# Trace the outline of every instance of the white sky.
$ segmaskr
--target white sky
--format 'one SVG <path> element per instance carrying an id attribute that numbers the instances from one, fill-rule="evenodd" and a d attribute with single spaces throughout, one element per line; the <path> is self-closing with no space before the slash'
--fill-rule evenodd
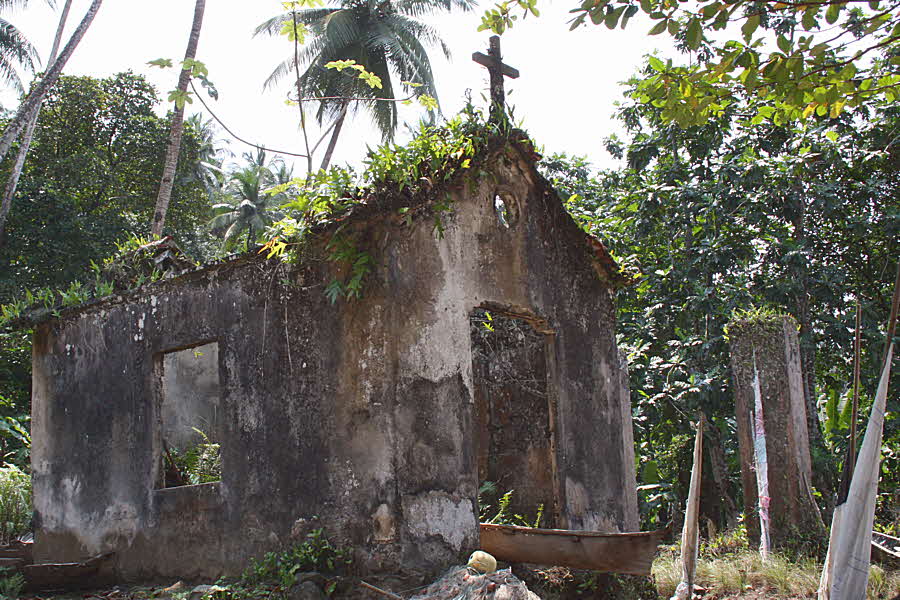
<path id="1" fill-rule="evenodd" d="M 597 166 L 612 166 L 612 160 L 602 147 L 603 138 L 620 129 L 612 117 L 615 101 L 622 97 L 619 83 L 637 72 L 644 54 L 670 49 L 668 36 L 647 37 L 648 22 L 634 19 L 626 31 L 588 25 L 570 33 L 566 23 L 575 0 L 555 0 L 543 3 L 541 18 L 529 17 L 504 34 L 501 42 L 505 62 L 519 69 L 521 78 L 507 81 L 508 102 L 515 106 L 515 115 L 546 153 L 563 151 L 586 156 Z M 284 104 L 286 88 L 264 91 L 262 84 L 275 65 L 293 51 L 286 39 L 252 38 L 253 27 L 282 10 L 279 0 L 208 0 L 198 54 L 206 64 L 220 95 L 218 102 L 207 99 L 220 118 L 240 136 L 271 148 L 303 153 L 296 108 Z M 183 59 L 195 4 L 193 0 L 156 0 L 150 3 L 127 0 L 105 0 L 93 24 L 66 67 L 64 74 L 103 77 L 129 69 L 146 75 L 163 96 L 176 85 L 177 70 L 152 68 L 146 62 L 160 57 Z M 486 107 L 487 71 L 470 60 L 473 51 L 486 52 L 489 32 L 477 32 L 481 13 L 490 0 L 483 0 L 482 7 L 470 13 L 430 18 L 454 53 L 449 63 L 436 48 L 431 58 L 444 114 L 455 114 L 465 103 L 465 91 L 472 88 L 474 101 Z M 57 24 L 58 14 L 38 0 L 31 0 L 31 8 L 3 15 L 19 27 L 46 58 Z M 364 116 L 345 124 L 335 155 L 335 163 L 361 163 L 367 145 L 376 146 L 381 139 Z M 65 39 L 80 20 L 91 1 L 74 0 Z M 18 100 L 8 90 L 0 95 L 2 106 L 12 107 Z M 237 156 L 251 148 L 234 141 L 229 147 Z M 187 113 L 203 111 L 196 100 Z M 405 118 L 414 123 L 416 112 L 407 112 Z M 302 159 L 295 173 L 302 172 Z M 397 140 L 406 139 L 401 130 Z"/>

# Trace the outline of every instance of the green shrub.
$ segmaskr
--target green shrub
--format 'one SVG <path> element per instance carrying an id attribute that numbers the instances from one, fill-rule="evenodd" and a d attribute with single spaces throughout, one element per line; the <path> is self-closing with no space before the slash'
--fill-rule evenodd
<path id="1" fill-rule="evenodd" d="M 315 571 L 323 573 L 332 573 L 344 571 L 352 562 L 351 551 L 333 546 L 326 537 L 323 529 L 317 529 L 307 534 L 306 541 L 280 553 L 272 552 L 266 553 L 262 559 L 253 561 L 242 577 L 242 584 L 255 584 L 263 582 L 274 582 L 285 588 L 292 586 L 297 572 L 308 571 Z"/>
<path id="2" fill-rule="evenodd" d="M 20 597 L 25 582 L 24 578 L 21 574 L 4 569 L 0 573 L 0 600 L 12 600 Z"/>
<path id="3" fill-rule="evenodd" d="M 31 504 L 31 477 L 12 464 L 0 467 L 0 543 L 6 544 L 29 529 L 32 509 Z"/>

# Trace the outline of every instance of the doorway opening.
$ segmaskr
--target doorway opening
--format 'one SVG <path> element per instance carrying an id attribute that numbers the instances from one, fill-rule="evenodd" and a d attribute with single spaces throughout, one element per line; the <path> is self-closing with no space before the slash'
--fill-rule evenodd
<path id="1" fill-rule="evenodd" d="M 556 407 L 554 388 L 551 381 L 552 333 L 537 331 L 526 319 L 482 306 L 470 313 L 470 334 L 472 347 L 477 461 L 479 484 L 479 515 L 481 522 L 551 528 L 558 526 L 558 506 L 555 427 Z"/>

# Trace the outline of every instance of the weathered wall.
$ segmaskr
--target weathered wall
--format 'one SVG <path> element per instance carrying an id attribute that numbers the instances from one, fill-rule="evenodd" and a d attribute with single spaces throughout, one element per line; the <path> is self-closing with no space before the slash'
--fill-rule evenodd
<path id="1" fill-rule="evenodd" d="M 286 544 L 315 526 L 324 526 L 334 542 L 354 545 L 360 572 L 405 568 L 439 569 L 477 546 L 476 496 L 478 483 L 469 313 L 478 306 L 493 306 L 538 319 L 553 333 L 546 381 L 555 412 L 556 497 L 562 527 L 615 531 L 637 528 L 629 403 L 622 391 L 623 374 L 615 348 L 613 291 L 596 275 L 584 237 L 518 149 L 509 148 L 470 192 L 463 184 L 451 190 L 452 211 L 442 214 L 443 236 L 436 235 L 429 206 L 415 208 L 411 224 L 386 214 L 353 218 L 345 231 L 355 232 L 357 246 L 375 259 L 362 299 L 330 305 L 322 291 L 339 268 L 312 248 L 298 269 L 253 258 L 212 266 L 40 325 L 34 335 L 33 460 L 38 559 L 67 560 L 111 549 L 117 552 L 116 565 L 122 576 L 176 575 L 184 577 L 238 572 L 250 557 Z M 218 343 L 222 469 L 221 483 L 156 490 L 161 449 L 158 362 L 166 352 L 212 342 Z M 493 205 L 498 192 L 512 205 L 512 227 L 499 225 Z"/>
<path id="2" fill-rule="evenodd" d="M 805 404 L 803 393 L 796 320 L 790 317 L 778 317 L 749 324 L 734 324 L 729 326 L 731 361 L 735 392 L 735 405 L 741 467 L 745 514 L 751 516 L 747 523 L 751 539 L 759 542 L 759 498 L 754 464 L 753 425 L 755 400 L 754 379 L 758 377 L 765 433 L 770 504 L 770 541 L 775 548 L 797 539 L 812 541 L 824 539 L 825 528 L 812 494 L 812 476 Z"/>

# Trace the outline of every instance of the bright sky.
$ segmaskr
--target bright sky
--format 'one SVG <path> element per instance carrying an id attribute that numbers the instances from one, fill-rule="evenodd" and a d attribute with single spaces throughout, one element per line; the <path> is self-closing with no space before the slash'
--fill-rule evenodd
<path id="1" fill-rule="evenodd" d="M 637 71 L 645 54 L 670 48 L 667 36 L 646 37 L 647 23 L 635 19 L 626 31 L 587 26 L 570 33 L 566 23 L 573 0 L 556 0 L 542 4 L 542 16 L 521 21 L 501 38 L 504 61 L 520 70 L 521 78 L 507 81 L 508 102 L 515 106 L 515 116 L 547 153 L 560 151 L 587 156 L 597 167 L 614 164 L 602 145 L 603 138 L 620 130 L 613 118 L 614 102 L 622 97 L 619 84 Z M 204 61 L 220 94 L 219 101 L 207 100 L 220 118 L 240 136 L 271 148 L 303 153 L 296 108 L 285 105 L 286 85 L 277 90 L 263 90 L 263 82 L 277 63 L 291 55 L 292 45 L 284 38 L 252 38 L 254 26 L 282 11 L 280 0 L 208 0 L 197 59 Z M 174 88 L 178 72 L 149 67 L 146 62 L 160 57 L 183 59 L 195 4 L 193 0 L 156 0 L 150 4 L 129 0 L 106 0 L 93 24 L 65 68 L 64 74 L 103 77 L 129 69 L 146 75 L 162 94 Z M 466 89 L 472 89 L 474 100 L 486 107 L 487 71 L 470 60 L 473 51 L 487 51 L 489 32 L 476 32 L 483 7 L 470 13 L 430 18 L 429 22 L 439 28 L 454 54 L 449 63 L 436 48 L 431 57 L 444 114 L 452 115 L 464 105 Z M 46 58 L 59 15 L 39 0 L 32 0 L 30 9 L 4 14 L 5 18 L 19 27 Z M 364 116 L 345 124 L 335 155 L 335 163 L 361 163 L 367 145 L 375 146 L 381 139 Z M 65 39 L 81 19 L 91 0 L 74 0 Z M 12 107 L 18 100 L 8 90 L 0 95 L 2 106 Z M 251 148 L 234 141 L 229 146 L 237 156 Z M 196 100 L 187 113 L 203 111 Z M 414 110 L 404 115 L 411 122 L 418 120 Z M 397 140 L 406 139 L 401 130 Z"/>

